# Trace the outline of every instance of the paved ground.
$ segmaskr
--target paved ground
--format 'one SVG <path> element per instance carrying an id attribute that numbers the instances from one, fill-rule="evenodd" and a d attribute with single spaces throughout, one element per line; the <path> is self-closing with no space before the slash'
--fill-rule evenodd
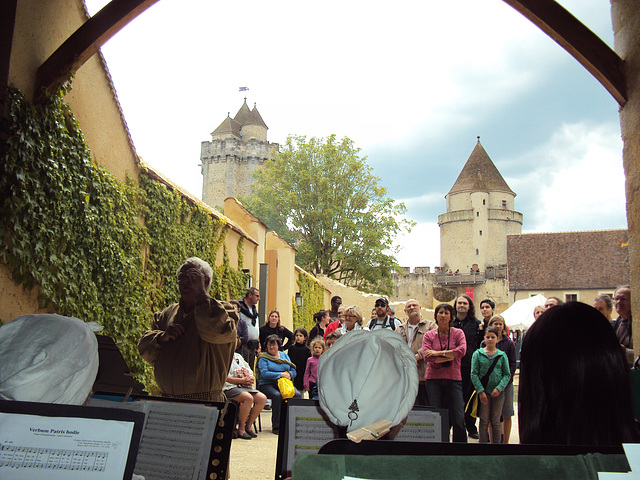
<path id="1" fill-rule="evenodd" d="M 232 442 L 230 471 L 232 480 L 274 480 L 278 437 L 271 432 L 271 411 L 263 411 L 261 415 L 262 431 L 258 433 L 258 437 L 250 440 L 234 439 Z M 513 418 L 513 424 L 510 443 L 519 443 L 517 412 L 516 407 L 516 414 Z M 513 403 L 517 405 L 517 392 L 518 374 L 514 380 L 516 386 Z M 469 442 L 478 443 L 478 440 L 468 439 Z"/>

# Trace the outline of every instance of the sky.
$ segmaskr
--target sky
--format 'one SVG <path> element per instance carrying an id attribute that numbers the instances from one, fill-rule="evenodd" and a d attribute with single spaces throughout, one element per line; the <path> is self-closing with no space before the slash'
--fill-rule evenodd
<path id="1" fill-rule="evenodd" d="M 268 127 L 268 141 L 284 144 L 288 135 L 349 137 L 367 158 L 391 198 L 407 205 L 406 217 L 417 223 L 410 233 L 400 232 L 397 238 L 399 265 L 436 267 L 440 264 L 439 214 L 445 213 L 445 198 L 475 146 L 477 137 L 515 194 L 515 209 L 523 214 L 523 233 L 627 228 L 618 105 L 611 95 L 570 55 L 523 16 L 501 0 L 460 0 L 453 2 L 393 1 L 354 2 L 330 0 L 324 2 L 274 1 L 214 2 L 210 0 L 160 0 L 118 33 L 102 49 L 138 153 L 144 161 L 201 199 L 200 148 L 227 115 L 235 116 L 246 96 L 250 108 L 255 104 Z M 563 0 L 559 2 L 610 46 L 613 42 L 609 1 L 597 0 Z M 85 0 L 92 15 L 109 0 Z"/>

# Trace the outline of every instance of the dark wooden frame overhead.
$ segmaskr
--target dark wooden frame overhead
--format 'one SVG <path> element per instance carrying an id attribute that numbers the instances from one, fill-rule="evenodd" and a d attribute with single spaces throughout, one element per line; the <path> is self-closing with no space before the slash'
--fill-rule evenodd
<path id="1" fill-rule="evenodd" d="M 131 21 L 159 0 L 112 0 L 78 29 L 40 66 L 37 72 L 34 96 L 35 102 L 40 103 L 45 101 L 48 92 L 53 92 L 61 85 L 67 82 L 76 70 L 82 66 L 89 58 L 99 51 L 100 47 Z"/>
<path id="2" fill-rule="evenodd" d="M 627 101 L 626 85 L 623 68 L 624 62 L 609 46 L 570 13 L 554 0 L 503 0 L 535 24 L 582 64 L 611 94 L 622 107 Z M 113 0 L 70 36 L 38 69 L 34 97 L 35 101 L 40 102 L 45 101 L 47 92 L 52 91 L 69 80 L 74 71 L 84 64 L 103 44 L 133 19 L 159 0 Z M 8 0 L 3 3 L 6 13 L 10 13 L 12 5 L 14 15 L 3 16 L 6 20 L 14 18 L 16 0 Z M 3 66 L 7 66 L 7 72 L 1 72 L 3 82 L 8 74 L 8 59 L 1 58 Z M 3 29 L 5 40 L 9 38 L 11 29 Z"/>
<path id="3" fill-rule="evenodd" d="M 627 100 L 626 83 L 623 68 L 624 61 L 603 41 L 569 12 L 554 0 L 503 0 L 527 18 L 561 46 L 591 73 L 609 92 L 622 107 Z"/>
<path id="4" fill-rule="evenodd" d="M 9 76 L 10 62 L 17 4 L 17 0 L 4 0 L 0 2 L 0 101 L 4 100 L 9 83 Z"/>

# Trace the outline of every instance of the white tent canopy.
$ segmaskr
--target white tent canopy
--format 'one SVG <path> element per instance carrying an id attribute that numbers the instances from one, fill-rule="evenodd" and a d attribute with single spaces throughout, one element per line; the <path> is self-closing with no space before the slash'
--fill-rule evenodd
<path id="1" fill-rule="evenodd" d="M 507 325 L 511 330 L 518 329 L 523 330 L 529 328 L 534 321 L 533 311 L 536 306 L 543 306 L 547 300 L 541 293 L 532 297 L 516 301 L 506 310 L 501 314 L 504 318 Z"/>

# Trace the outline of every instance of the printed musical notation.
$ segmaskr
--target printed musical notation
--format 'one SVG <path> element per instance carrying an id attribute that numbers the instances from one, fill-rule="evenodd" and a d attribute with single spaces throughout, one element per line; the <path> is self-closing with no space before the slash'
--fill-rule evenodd
<path id="1" fill-rule="evenodd" d="M 325 442 L 332 440 L 335 436 L 334 432 L 331 426 L 327 424 L 325 419 L 319 416 L 315 417 L 307 416 L 308 417 L 295 416 L 295 440 L 307 440 L 311 438 L 315 439 L 314 444 L 323 445 L 318 442 Z"/>
<path id="2" fill-rule="evenodd" d="M 48 480 L 81 480 L 122 478 L 126 468 L 130 444 L 134 429 L 134 423 L 126 420 L 73 416 L 39 415 L 26 412 L 0 412 L 0 480 L 29 480 L 44 478 Z"/>
<path id="3" fill-rule="evenodd" d="M 148 480 L 205 480 L 212 441 L 219 412 L 216 408 L 199 404 L 188 404 L 176 402 L 143 401 L 118 403 L 95 399 L 91 399 L 88 405 L 105 406 L 111 404 L 119 408 L 135 409 L 146 413 L 146 420 L 139 447 L 134 473 L 144 476 Z"/>
<path id="4" fill-rule="evenodd" d="M 0 466 L 14 468 L 18 469 L 22 468 L 56 470 L 80 471 L 105 472 L 109 452 L 56 449 L 48 448 L 38 448 L 10 445 L 0 445 Z"/>

